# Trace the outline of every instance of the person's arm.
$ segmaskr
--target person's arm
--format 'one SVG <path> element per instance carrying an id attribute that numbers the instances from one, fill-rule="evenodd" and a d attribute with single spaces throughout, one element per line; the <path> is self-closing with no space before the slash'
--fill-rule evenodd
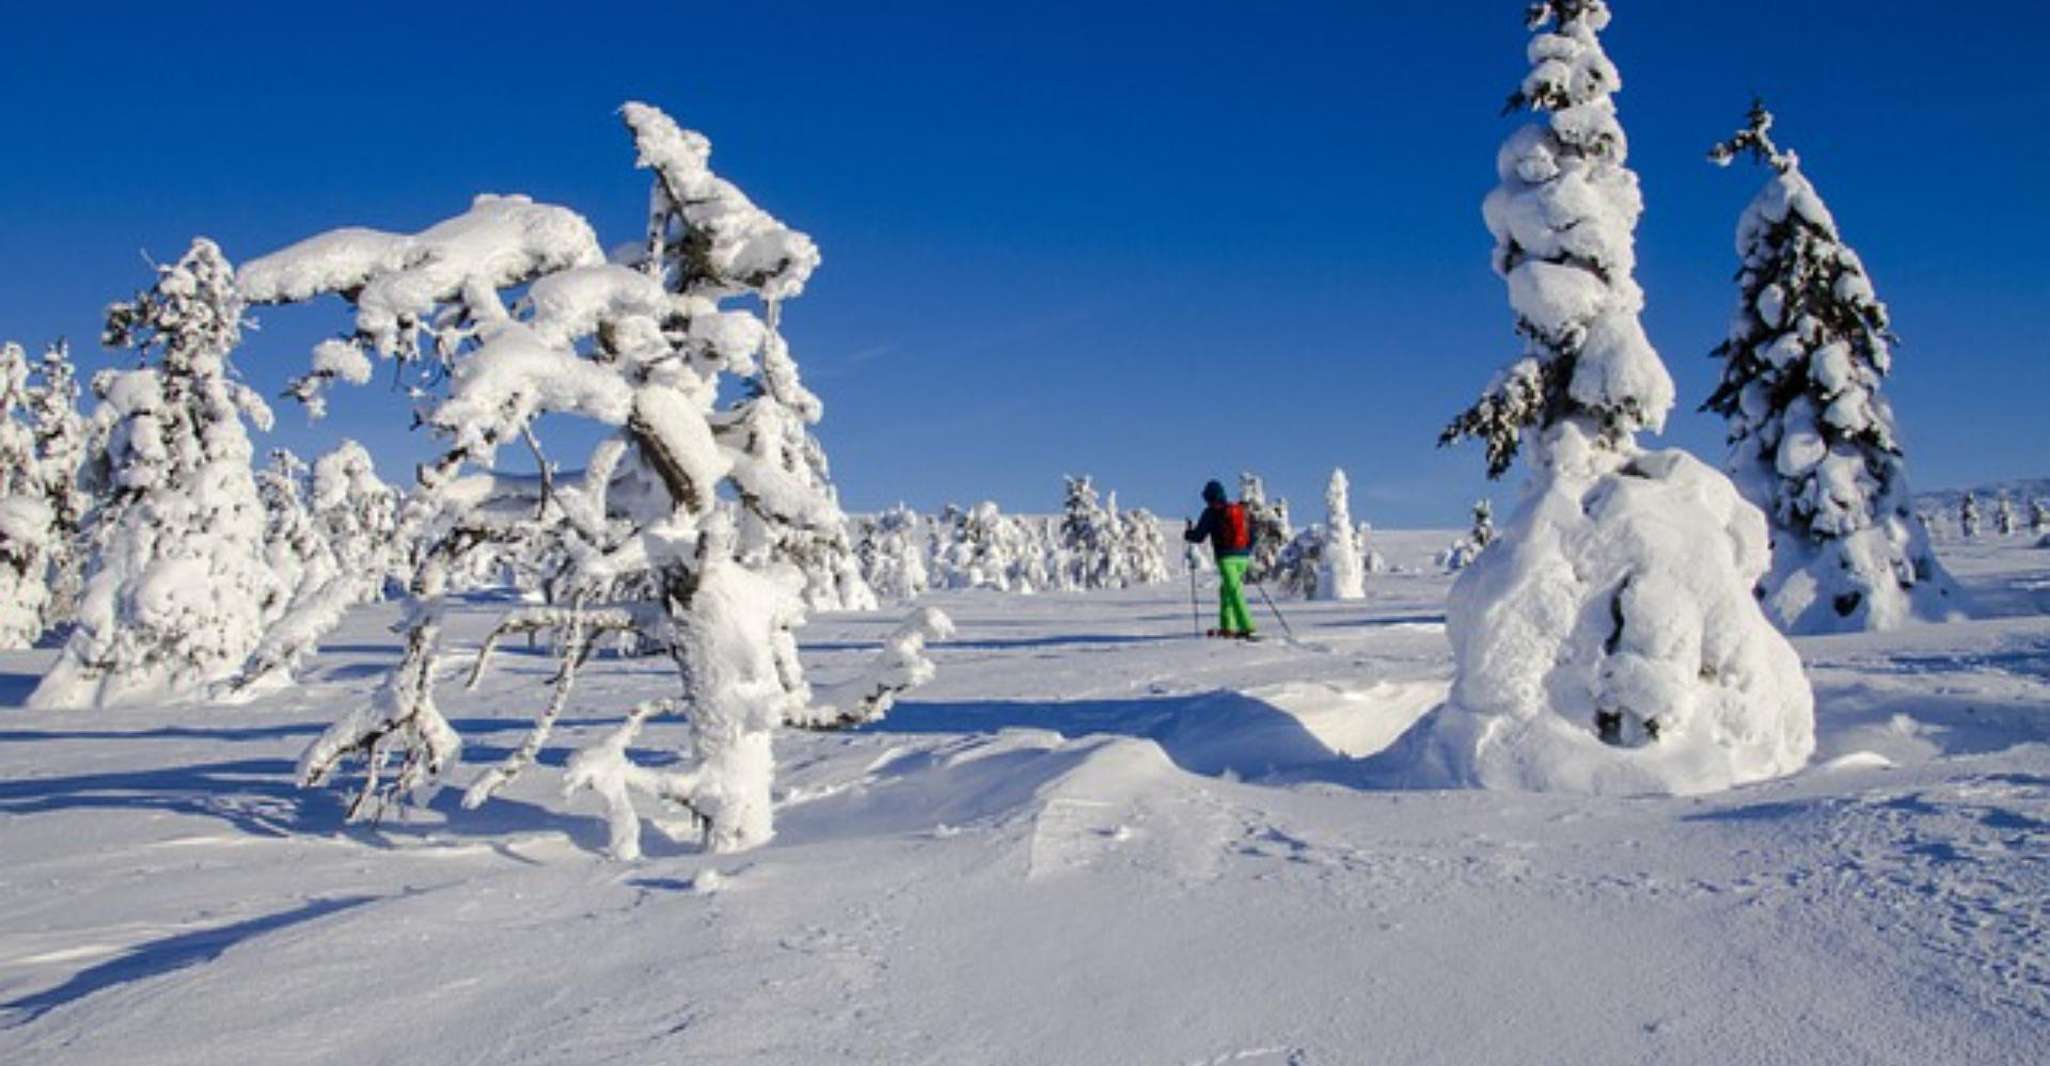
<path id="1" fill-rule="evenodd" d="M 1199 521 L 1192 526 L 1185 528 L 1184 538 L 1187 543 L 1201 543 L 1209 539 L 1214 531 L 1215 517 L 1215 508 L 1206 508 Z"/>

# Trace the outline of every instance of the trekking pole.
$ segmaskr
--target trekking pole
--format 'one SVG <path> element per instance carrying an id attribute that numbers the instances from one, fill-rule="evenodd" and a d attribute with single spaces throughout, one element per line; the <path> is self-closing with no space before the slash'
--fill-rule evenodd
<path id="1" fill-rule="evenodd" d="M 1193 549 L 1185 548 L 1185 566 L 1189 574 L 1189 578 L 1193 634 L 1199 638 L 1203 637 L 1197 586 L 1197 560 Z"/>
<path id="2" fill-rule="evenodd" d="M 1254 582 L 1255 586 L 1280 623 L 1287 638 L 1292 642 L 1296 639 L 1285 617 L 1279 610 L 1273 599 L 1262 583 Z"/>

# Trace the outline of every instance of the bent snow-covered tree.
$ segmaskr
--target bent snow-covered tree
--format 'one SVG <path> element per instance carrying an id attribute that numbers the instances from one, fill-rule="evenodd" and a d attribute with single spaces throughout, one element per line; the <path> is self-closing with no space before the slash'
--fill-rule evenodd
<path id="1" fill-rule="evenodd" d="M 571 759 L 568 785 L 598 791 L 612 821 L 614 854 L 638 854 L 637 794 L 683 807 L 714 851 L 754 847 L 771 836 L 772 732 L 783 722 L 837 717 L 814 707 L 793 639 L 809 584 L 792 545 L 843 534 L 844 521 L 807 428 L 820 414 L 777 331 L 777 308 L 801 291 L 820 258 L 812 240 L 773 218 L 708 168 L 710 142 L 649 106 L 628 103 L 622 113 L 652 183 L 646 240 L 618 262 L 607 262 L 588 223 L 572 211 L 515 197 L 480 197 L 468 212 L 415 235 L 336 230 L 247 265 L 242 282 L 254 300 L 285 303 L 336 292 L 356 306 L 356 331 L 321 348 L 299 391 L 315 397 L 330 379 L 364 380 L 372 356 L 424 367 L 425 422 L 449 442 L 444 455 L 424 468 L 405 518 L 430 537 L 415 575 L 406 653 L 373 702 L 338 721 L 301 757 L 301 780 L 318 785 L 354 756 L 367 768 L 350 814 L 372 818 L 385 803 L 436 783 L 460 756 L 461 739 L 435 706 L 433 687 L 447 581 L 473 549 L 559 537 L 557 588 L 567 606 L 521 609 L 504 618 L 478 658 L 473 681 L 499 638 L 553 630 L 561 657 L 551 695 L 522 744 L 470 786 L 465 804 L 483 803 L 534 761 L 570 697 L 578 669 L 599 637 L 626 632 L 671 653 L 677 666 L 678 696 L 638 705 L 615 734 Z M 545 413 L 608 427 L 578 477 L 557 472 L 542 453 L 534 423 Z M 626 748 L 649 718 L 672 708 L 686 714 L 691 735 L 684 763 L 658 771 L 633 764 Z M 468 472 L 514 442 L 534 450 L 542 476 L 522 479 Z M 607 599 L 617 589 L 643 589 L 646 595 Z"/>
<path id="2" fill-rule="evenodd" d="M 93 535 L 95 554 L 73 633 L 55 664 L 29 699 L 33 707 L 76 707 L 194 697 L 233 673 L 280 608 L 285 594 L 264 556 L 265 513 L 250 469 L 251 449 L 243 418 L 268 429 L 271 413 L 260 397 L 232 377 L 227 358 L 240 339 L 243 308 L 231 267 L 214 243 L 201 237 L 176 263 L 160 267 L 154 288 L 110 307 L 104 339 L 109 346 L 136 350 L 144 366 L 97 377 L 88 475 L 104 494 Z"/>
<path id="3" fill-rule="evenodd" d="M 1803 173 L 1795 153 L 1780 150 L 1771 137 L 1773 117 L 1760 103 L 1753 106 L 1747 127 L 1709 153 L 1719 165 L 1749 153 L 1774 172 L 1744 213 L 1737 229 L 1740 298 L 1729 336 L 1715 352 L 1725 363 L 1721 385 L 1704 406 L 1729 420 L 1729 469 L 1747 498 L 1765 511 L 1772 528 L 1773 564 L 1758 588 L 1767 612 L 1788 633 L 1814 633 L 1888 629 L 1914 618 L 1942 620 L 1958 610 L 1959 591 L 1934 555 L 1927 531 L 1914 510 L 1892 412 L 1880 389 L 1892 361 L 1888 316 L 1855 252 L 1843 242 L 1835 220 Z"/>
<path id="4" fill-rule="evenodd" d="M 1534 468 L 1529 496 L 1452 588 L 1448 618 L 1456 671 L 1448 703 L 1424 718 L 1389 756 L 1400 775 L 1437 783 L 1608 792 L 1695 792 L 1788 773 L 1803 764 L 1813 749 L 1812 697 L 1794 650 L 1766 619 L 1751 592 L 1769 559 L 1764 518 L 1723 475 L 1680 451 L 1646 452 L 1635 434 L 1661 426 L 1675 397 L 1671 380 L 1638 321 L 1643 298 L 1632 276 L 1634 230 L 1642 205 L 1612 98 L 1621 82 L 1598 37 L 1611 15 L 1601 0 L 1558 0 L 1530 5 L 1532 69 L 1511 101 L 1543 116 L 1510 136 L 1497 157 L 1501 184 L 1487 199 L 1485 214 L 1527 351 L 1446 434 L 1482 438 L 1494 475 L 1524 452 Z"/>

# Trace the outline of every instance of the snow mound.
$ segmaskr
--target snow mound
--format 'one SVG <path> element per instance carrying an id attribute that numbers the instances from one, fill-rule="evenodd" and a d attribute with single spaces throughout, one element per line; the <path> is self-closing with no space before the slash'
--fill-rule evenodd
<path id="1" fill-rule="evenodd" d="M 1394 753 L 1399 777 L 1418 785 L 1619 793 L 1700 793 L 1790 773 L 1804 765 L 1814 749 L 1813 697 L 1796 653 L 1748 593 L 1770 562 L 1765 522 L 1725 477 L 1681 451 L 1646 452 L 1609 474 L 1563 462 L 1519 510 L 1500 540 L 1463 573 L 1452 590 L 1448 626 L 1459 670 L 1449 701 L 1424 719 Z"/>
<path id="2" fill-rule="evenodd" d="M 1248 690 L 1248 695 L 1282 710 L 1312 736 L 1338 756 L 1363 759 L 1387 749 L 1446 696 L 1446 685 L 1439 681 L 1381 681 L 1360 688 L 1313 682 L 1294 682 Z"/>

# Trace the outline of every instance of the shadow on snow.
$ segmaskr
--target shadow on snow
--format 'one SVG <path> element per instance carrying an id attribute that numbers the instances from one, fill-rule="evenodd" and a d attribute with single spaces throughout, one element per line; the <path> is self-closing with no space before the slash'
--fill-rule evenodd
<path id="1" fill-rule="evenodd" d="M 355 896 L 311 901 L 293 909 L 210 929 L 182 933 L 131 947 L 117 957 L 79 972 L 59 986 L 0 1004 L 0 1010 L 15 1012 L 18 1016 L 3 1023 L 6 1028 L 19 1028 L 55 1009 L 111 988 L 147 979 L 211 961 L 238 944 L 270 932 L 306 922 L 373 901 L 377 897 Z"/>

